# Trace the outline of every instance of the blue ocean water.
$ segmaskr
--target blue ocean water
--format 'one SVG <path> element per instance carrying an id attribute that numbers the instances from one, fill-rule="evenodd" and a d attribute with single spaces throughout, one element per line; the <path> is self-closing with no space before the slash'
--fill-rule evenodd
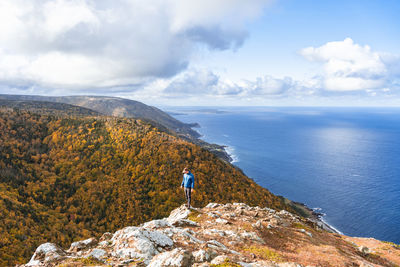
<path id="1" fill-rule="evenodd" d="M 325 215 L 324 220 L 343 233 L 352 236 L 372 237 L 393 242 L 400 243 L 400 109 L 388 108 L 272 108 L 261 107 L 255 108 L 234 107 L 228 108 L 168 107 L 163 110 L 171 111 L 174 117 L 185 122 L 198 122 L 201 127 L 195 129 L 203 135 L 202 139 L 208 142 L 227 145 L 235 164 L 258 183 L 275 194 L 284 196 L 292 200 L 302 202 L 313 208 L 320 208 Z"/>

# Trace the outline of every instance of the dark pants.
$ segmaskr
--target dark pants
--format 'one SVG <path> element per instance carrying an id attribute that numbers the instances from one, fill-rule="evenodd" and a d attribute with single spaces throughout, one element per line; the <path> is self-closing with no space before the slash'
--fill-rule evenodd
<path id="1" fill-rule="evenodd" d="M 190 208 L 191 198 L 191 189 L 193 188 L 189 188 L 185 187 L 184 189 L 185 195 L 187 202 L 187 207 Z"/>

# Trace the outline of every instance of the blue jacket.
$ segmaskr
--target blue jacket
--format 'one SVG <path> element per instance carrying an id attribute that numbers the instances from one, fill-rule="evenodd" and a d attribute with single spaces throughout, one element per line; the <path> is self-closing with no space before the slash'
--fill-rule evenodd
<path id="1" fill-rule="evenodd" d="M 190 172 L 188 173 L 183 175 L 183 178 L 181 186 L 183 186 L 187 188 L 194 188 L 194 175 Z"/>

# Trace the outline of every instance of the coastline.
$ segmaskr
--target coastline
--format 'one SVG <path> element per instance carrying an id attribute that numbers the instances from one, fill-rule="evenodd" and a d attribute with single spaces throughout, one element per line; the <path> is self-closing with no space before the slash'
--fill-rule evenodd
<path id="1" fill-rule="evenodd" d="M 325 214 L 318 212 L 317 209 L 313 209 L 309 207 L 305 204 L 300 202 L 293 201 L 281 196 L 287 204 L 291 206 L 297 211 L 307 218 L 314 224 L 322 229 L 332 233 L 344 235 L 342 232 L 326 222 L 323 218 Z M 229 153 L 229 146 L 225 145 L 213 144 L 207 142 L 201 139 L 202 135 L 195 130 L 191 129 L 196 132 L 200 136 L 190 136 L 190 141 L 208 150 L 217 156 L 242 172 L 247 176 L 239 167 L 233 164 L 233 163 L 238 161 L 238 158 L 233 153 Z M 194 128 L 198 128 L 201 126 L 197 123 L 193 123 L 191 124 L 187 124 Z"/>
<path id="2" fill-rule="evenodd" d="M 323 218 L 325 215 L 317 213 L 311 218 L 308 218 L 312 221 L 317 224 L 317 226 L 329 232 L 338 234 L 343 235 L 343 233 L 339 230 L 333 226 L 327 223 Z M 312 212 L 315 213 L 315 211 Z"/>
<path id="3" fill-rule="evenodd" d="M 222 145 L 215 144 L 211 144 L 200 139 L 195 139 L 197 140 L 190 140 L 194 143 L 209 151 L 215 155 L 228 163 L 232 164 L 232 163 L 234 160 L 226 150 L 226 146 Z"/>
<path id="4" fill-rule="evenodd" d="M 305 204 L 300 202 L 296 202 L 283 197 L 282 196 L 289 205 L 290 205 L 296 210 L 301 213 L 314 224 L 320 228 L 329 232 L 343 235 L 343 233 L 342 232 L 326 222 L 323 218 L 326 215 L 315 210 L 317 209 L 313 209 L 309 207 Z"/>

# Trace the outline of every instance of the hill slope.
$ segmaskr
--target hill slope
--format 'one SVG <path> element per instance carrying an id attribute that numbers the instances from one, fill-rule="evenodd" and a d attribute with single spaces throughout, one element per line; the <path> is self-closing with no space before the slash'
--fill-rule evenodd
<path id="1" fill-rule="evenodd" d="M 99 96 L 66 96 L 54 97 L 31 95 L 0 95 L 0 99 L 9 100 L 26 101 L 41 101 L 65 103 L 90 109 L 105 115 L 123 117 L 134 118 L 151 121 L 186 137 L 192 139 L 199 137 L 199 134 L 195 131 L 191 129 L 191 125 L 183 123 L 157 108 L 152 106 L 149 106 L 137 101 L 117 97 Z"/>
<path id="2" fill-rule="evenodd" d="M 199 139 L 200 134 L 191 128 L 198 124 L 189 124 L 183 123 L 159 109 L 155 107 L 146 105 L 140 102 L 123 98 L 103 96 L 66 96 L 54 97 L 31 95 L 8 95 L 0 94 L 0 99 L 16 101 L 27 103 L 30 101 L 39 101 L 63 103 L 90 109 L 104 115 L 132 118 L 140 119 L 149 122 L 159 128 L 168 131 L 173 134 L 185 139 L 202 147 L 210 151 L 219 157 L 229 162 L 232 160 L 225 150 L 223 146 L 216 144 L 210 144 Z"/>
<path id="3" fill-rule="evenodd" d="M 183 267 L 196 266 L 267 267 L 356 266 L 383 266 L 394 267 L 400 264 L 399 246 L 369 238 L 354 238 L 326 232 L 310 221 L 285 211 L 278 212 L 272 209 L 260 207 L 251 207 L 243 203 L 225 204 L 210 203 L 205 208 L 188 210 L 184 205 L 173 211 L 168 218 L 148 222 L 139 226 L 129 226 L 115 232 L 103 234 L 100 240 L 93 238 L 72 243 L 68 250 L 64 250 L 55 244 L 47 243 L 39 246 L 27 266 L 87 266 L 91 265 L 102 266 L 148 266 L 152 267 L 167 266 Z"/>
<path id="4" fill-rule="evenodd" d="M 202 206 L 212 201 L 224 203 L 231 202 L 244 202 L 249 204 L 293 211 L 295 207 L 285 199 L 274 195 L 257 184 L 231 165 L 221 160 L 207 150 L 162 131 L 140 120 L 108 117 L 57 116 L 46 114 L 38 114 L 23 110 L 6 108 L 0 110 L 0 223 L 0 265 L 5 266 L 25 262 L 40 243 L 56 241 L 63 246 L 75 240 L 98 235 L 106 231 L 113 231 L 124 226 L 138 224 L 150 219 L 165 217 L 173 208 L 184 204 L 184 196 L 180 188 L 182 167 L 188 165 L 193 168 L 196 179 L 196 190 L 193 201 L 195 206 Z"/>

